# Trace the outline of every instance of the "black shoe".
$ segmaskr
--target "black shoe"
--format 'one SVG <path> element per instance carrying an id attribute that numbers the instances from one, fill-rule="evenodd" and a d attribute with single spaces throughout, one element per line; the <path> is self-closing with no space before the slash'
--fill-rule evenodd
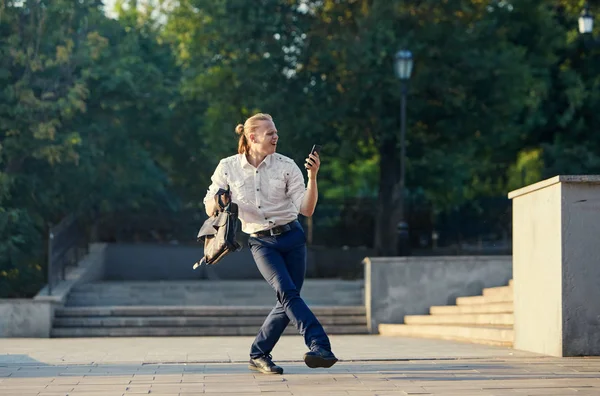
<path id="1" fill-rule="evenodd" d="M 253 370 L 258 371 L 265 374 L 283 374 L 283 368 L 274 364 L 272 360 L 272 355 L 266 355 L 256 358 L 251 358 L 249 362 L 249 369 Z"/>
<path id="2" fill-rule="evenodd" d="M 338 360 L 332 352 L 324 349 L 321 347 L 313 347 L 311 351 L 305 353 L 304 358 L 305 363 L 308 367 L 313 368 L 329 368 L 335 364 Z"/>

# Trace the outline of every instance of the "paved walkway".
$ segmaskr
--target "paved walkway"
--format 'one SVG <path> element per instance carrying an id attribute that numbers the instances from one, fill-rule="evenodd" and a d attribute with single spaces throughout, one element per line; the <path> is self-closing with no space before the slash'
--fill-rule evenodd
<path id="1" fill-rule="evenodd" d="M 149 338 L 63 339 L 0 339 L 0 395 L 38 396 L 73 395 L 103 396 L 137 394 L 166 395 L 196 395 L 200 394 L 229 395 L 436 395 L 600 395 L 600 358 L 556 358 L 503 348 L 435 340 L 368 336 L 332 336 L 335 354 L 342 360 L 330 369 L 308 369 L 301 361 L 305 348 L 300 336 L 287 336 L 282 338 L 273 354 L 275 361 L 285 368 L 285 375 L 265 375 L 249 372 L 246 363 L 251 337 Z"/>

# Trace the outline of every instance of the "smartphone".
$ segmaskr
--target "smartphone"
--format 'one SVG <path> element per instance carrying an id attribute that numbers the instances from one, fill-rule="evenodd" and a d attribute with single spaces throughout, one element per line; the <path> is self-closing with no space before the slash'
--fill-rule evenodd
<path id="1" fill-rule="evenodd" d="M 312 154 L 316 153 L 319 154 L 321 150 L 321 145 L 314 144 L 311 150 L 311 154 Z M 312 167 L 313 163 L 310 158 L 306 160 L 308 161 L 308 162 Z"/>

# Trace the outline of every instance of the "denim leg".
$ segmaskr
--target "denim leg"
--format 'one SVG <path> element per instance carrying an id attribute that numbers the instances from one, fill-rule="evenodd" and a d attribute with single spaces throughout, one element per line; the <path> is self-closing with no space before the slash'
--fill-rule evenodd
<path id="1" fill-rule="evenodd" d="M 330 341 L 321 324 L 302 298 L 300 292 L 304 282 L 306 271 L 306 244 L 304 243 L 300 246 L 295 246 L 283 255 L 289 275 L 296 287 L 296 289 L 290 297 L 292 303 L 290 304 L 292 315 L 287 311 L 286 312 L 301 334 L 304 336 L 306 345 L 310 349 L 314 346 L 320 346 L 327 350 L 331 350 Z M 303 232 L 301 231 L 303 239 L 304 240 Z"/>
<path id="2" fill-rule="evenodd" d="M 279 301 L 278 301 L 263 323 L 251 347 L 250 354 L 250 358 L 256 358 L 265 355 L 269 355 L 290 321 L 285 312 L 285 310 Z"/>
<path id="3" fill-rule="evenodd" d="M 306 267 L 307 251 L 306 246 L 304 243 L 303 245 L 297 246 L 282 254 L 284 260 L 289 274 L 299 293 L 301 291 L 304 281 L 306 273 Z"/>
<path id="4" fill-rule="evenodd" d="M 262 238 L 251 243 L 252 253 L 260 272 L 277 293 L 278 302 L 264 322 L 252 346 L 250 356 L 255 357 L 270 353 L 291 319 L 304 337 L 306 345 L 310 348 L 314 345 L 318 345 L 328 350 L 331 348 L 328 337 L 318 320 L 302 299 L 299 293 L 304 280 L 306 268 L 306 243 L 297 243 L 299 236 L 303 238 L 301 229 L 287 233 L 285 238 Z M 285 252 L 280 252 L 281 248 Z"/>
<path id="5" fill-rule="evenodd" d="M 261 356 L 270 354 L 273 348 L 290 321 L 279 299 L 263 323 L 251 347 L 250 354 L 251 358 L 255 358 Z M 277 291 L 273 285 L 271 279 L 277 276 L 275 265 L 269 265 L 269 263 L 282 262 L 283 264 L 283 259 L 278 251 L 273 247 L 264 246 L 258 242 L 258 244 L 251 244 L 250 246 L 253 257 L 261 274 L 273 288 Z M 281 263 L 278 267 L 285 267 Z"/>

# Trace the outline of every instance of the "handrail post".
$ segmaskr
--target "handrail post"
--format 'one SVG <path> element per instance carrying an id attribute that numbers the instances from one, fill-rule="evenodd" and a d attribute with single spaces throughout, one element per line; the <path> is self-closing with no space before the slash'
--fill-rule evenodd
<path id="1" fill-rule="evenodd" d="M 49 225 L 48 244 L 48 249 L 47 253 L 48 255 L 47 259 L 48 263 L 48 295 L 51 295 L 52 291 L 52 284 L 53 262 L 52 257 L 54 236 L 51 225 L 50 227 Z"/>

